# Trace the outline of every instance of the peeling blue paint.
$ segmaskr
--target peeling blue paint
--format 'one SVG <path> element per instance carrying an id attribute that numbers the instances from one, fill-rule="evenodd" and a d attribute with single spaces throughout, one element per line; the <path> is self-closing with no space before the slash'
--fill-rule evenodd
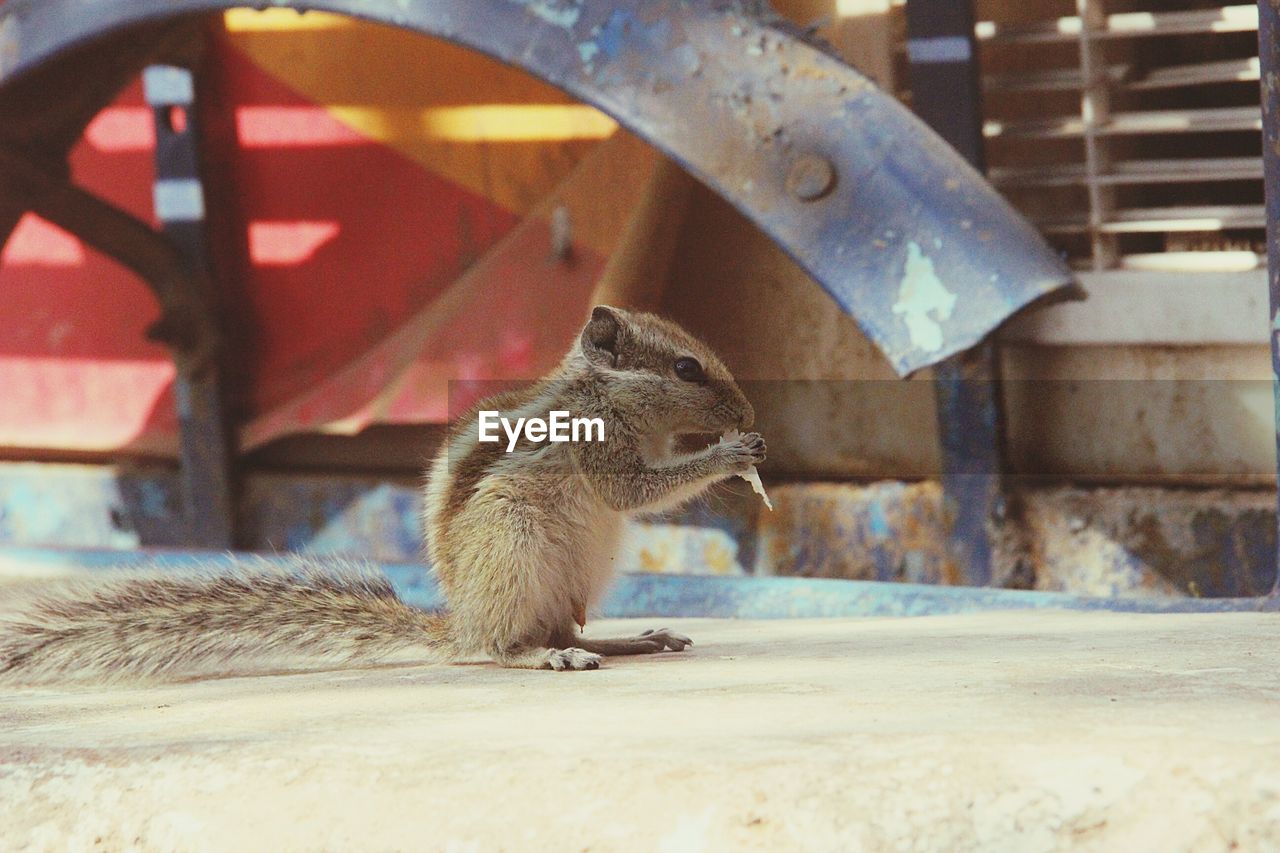
<path id="1" fill-rule="evenodd" d="M 956 294 L 946 288 L 937 274 L 933 260 L 924 254 L 919 244 L 911 240 L 907 244 L 907 253 L 899 288 L 898 300 L 891 309 L 906 325 L 912 345 L 926 352 L 936 352 L 942 347 L 945 339 L 942 323 L 950 319 L 958 298 Z M 936 249 L 941 247 L 941 242 L 935 240 Z"/>
<path id="2" fill-rule="evenodd" d="M 602 24 L 592 29 L 593 41 L 597 53 L 605 59 L 614 60 L 627 51 L 636 51 L 649 55 L 666 53 L 674 48 L 671 24 L 666 18 L 659 17 L 651 22 L 645 22 L 628 9 L 614 9 Z M 668 66 L 672 72 L 679 70 Z"/>
<path id="3" fill-rule="evenodd" d="M 1220 599 L 1097 598 L 1058 593 L 843 580 L 652 575 L 623 575 L 603 602 L 599 615 L 606 618 L 663 617 L 765 618 L 908 617 L 1007 610 L 1052 609 L 1133 612 L 1137 613 L 1280 612 L 1280 597 Z M 0 548 L 0 560 L 53 570 L 106 570 L 143 567 L 170 571 L 226 572 L 246 557 L 273 562 L 279 558 L 196 551 L 142 552 Z M 422 565 L 409 563 L 378 564 L 406 603 L 427 610 L 438 610 L 445 604 L 434 579 Z M 322 567 L 327 559 L 319 554 L 313 558 Z"/>
<path id="4" fill-rule="evenodd" d="M 771 488 L 778 512 L 764 514 L 750 491 L 725 492 L 667 519 L 669 526 L 645 525 L 631 541 L 635 552 L 664 558 L 656 561 L 623 554 L 625 568 L 706 573 L 743 570 L 755 574 L 942 583 L 959 580 L 949 572 L 936 485 L 884 481 L 873 485 L 785 484 Z M 1098 517 L 1080 531 L 1038 526 L 1033 533 L 1041 543 L 1034 567 L 1043 586 L 1102 594 L 1101 578 L 1112 578 L 1120 595 L 1148 594 L 1164 589 L 1209 597 L 1254 595 L 1268 588 L 1276 574 L 1275 514 L 1248 501 L 1190 502 L 1183 491 L 1171 491 L 1121 506 L 1113 523 Z M 133 549 L 178 546 L 183 532 L 177 477 L 163 467 L 117 471 L 103 466 L 0 462 L 0 545 Z M 247 477 L 238 521 L 247 547 L 266 552 L 290 551 L 355 555 L 393 563 L 421 560 L 420 496 L 417 485 L 368 477 L 268 474 Z M 1089 499 L 1086 491 L 1072 501 Z"/>
<path id="5" fill-rule="evenodd" d="M 576 25 L 582 13 L 582 0 L 508 0 L 526 8 L 530 13 L 552 25 L 569 30 Z"/>
<path id="6" fill-rule="evenodd" d="M 635 23 L 635 17 L 625 10 L 614 10 L 603 24 L 593 33 L 597 49 L 606 59 L 614 59 L 621 53 L 626 39 L 626 34 Z"/>
<path id="7" fill-rule="evenodd" d="M 880 537 L 886 537 L 890 535 L 890 530 L 888 522 L 885 516 L 883 506 L 878 502 L 872 502 L 868 508 L 868 520 L 871 533 L 875 536 Z"/>
<path id="8" fill-rule="evenodd" d="M 144 514 L 155 516 L 162 516 L 170 510 L 171 504 L 171 496 L 156 482 L 143 480 L 138 490 L 138 506 Z"/>

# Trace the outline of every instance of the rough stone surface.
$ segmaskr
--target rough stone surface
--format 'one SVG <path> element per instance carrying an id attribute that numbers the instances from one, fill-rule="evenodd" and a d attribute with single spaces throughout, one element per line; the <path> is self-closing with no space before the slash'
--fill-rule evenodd
<path id="1" fill-rule="evenodd" d="M 13 691 L 0 696 L 0 848 L 7 850 L 722 850 L 1280 850 L 1280 680 L 1275 662 L 1280 620 L 1260 614 L 1168 616 L 1029 612 L 895 620 L 671 621 L 698 643 L 687 653 L 611 661 L 600 671 L 577 673 L 510 671 L 487 665 L 416 667 L 220 680 L 142 689 Z M 638 623 L 591 624 L 592 633 L 635 632 Z"/>

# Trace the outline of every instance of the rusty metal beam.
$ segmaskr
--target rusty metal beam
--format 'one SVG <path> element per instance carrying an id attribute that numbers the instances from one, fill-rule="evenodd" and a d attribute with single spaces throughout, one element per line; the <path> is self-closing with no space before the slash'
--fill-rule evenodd
<path id="1" fill-rule="evenodd" d="M 162 307 L 162 318 L 149 332 L 149 336 L 172 347 L 181 372 L 190 375 L 206 365 L 217 341 L 206 306 L 190 282 L 204 282 L 205 272 L 191 266 L 174 244 L 142 221 L 72 184 L 66 175 L 49 172 L 46 165 L 11 150 L 0 148 L 0 178 L 9 199 L 16 199 L 23 210 L 29 210 L 78 237 L 137 273 L 153 290 Z"/>
<path id="2" fill-rule="evenodd" d="M 1268 327 L 1270 334 L 1273 375 L 1273 392 L 1275 396 L 1275 429 L 1277 433 L 1278 464 L 1280 464 L 1280 7 L 1270 0 L 1259 0 L 1259 47 L 1263 128 L 1263 150 L 1267 220 L 1266 227 L 1268 255 L 1269 307 Z M 1280 597 L 1280 567 L 1271 594 Z"/>
<path id="3" fill-rule="evenodd" d="M 942 464 L 943 503 L 951 556 L 966 584 L 985 587 L 993 581 L 995 530 L 1005 520 L 1006 506 L 1004 475 L 1004 418 L 999 383 L 999 353 L 991 339 L 935 365 L 934 374 Z M 915 111 L 978 170 L 984 170 L 981 97 L 972 5 L 968 0 L 912 0 L 908 5 L 908 50 Z"/>
<path id="4" fill-rule="evenodd" d="M 189 274 L 179 282 L 183 298 L 201 308 L 202 332 L 211 340 L 217 325 L 216 301 L 209 275 L 205 194 L 200 168 L 200 124 L 195 102 L 195 74 L 187 67 L 154 64 L 143 72 L 144 95 L 152 111 L 156 139 L 155 162 L 155 208 L 167 242 L 175 246 Z M 178 406 L 182 492 L 187 533 L 184 540 L 191 546 L 224 549 L 236 546 L 235 471 L 236 434 L 228 413 L 222 378 L 221 347 L 214 347 L 198 372 L 180 372 L 174 383 Z"/>
<path id="5" fill-rule="evenodd" d="M 68 174 L 67 157 L 89 121 L 135 78 L 142 67 L 153 61 L 178 61 L 191 40 L 198 22 L 188 19 L 167 21 L 138 28 L 135 39 L 96 41 L 69 46 L 56 63 L 44 65 L 14 79 L 7 64 L 23 41 L 21 16 L 8 14 L 8 9 L 0 3 L 0 146 L 41 166 L 44 172 L 65 178 Z M 21 199 L 7 194 L 0 196 L 0 244 L 9 234 L 27 208 Z"/>

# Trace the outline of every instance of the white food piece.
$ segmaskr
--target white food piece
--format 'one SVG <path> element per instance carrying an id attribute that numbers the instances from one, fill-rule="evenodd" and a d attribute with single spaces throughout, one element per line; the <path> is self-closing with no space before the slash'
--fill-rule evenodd
<path id="1" fill-rule="evenodd" d="M 761 480 L 760 476 L 756 467 L 752 464 L 746 471 L 739 474 L 739 476 L 748 482 L 754 492 L 762 498 L 764 503 L 769 510 L 773 512 L 773 506 L 770 499 L 766 493 Z"/>
<path id="2" fill-rule="evenodd" d="M 773 512 L 773 506 L 764 488 L 757 469 L 753 464 L 744 471 L 736 474 L 749 484 L 754 492 L 760 496 L 769 510 Z M 735 429 L 723 434 L 720 439 L 721 444 L 736 440 L 741 436 L 740 431 Z"/>

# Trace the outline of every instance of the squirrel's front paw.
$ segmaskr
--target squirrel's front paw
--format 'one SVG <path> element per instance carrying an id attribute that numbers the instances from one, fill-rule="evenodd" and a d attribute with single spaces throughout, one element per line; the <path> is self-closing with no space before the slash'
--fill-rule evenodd
<path id="1" fill-rule="evenodd" d="M 766 446 L 763 437 L 758 433 L 751 432 L 723 442 L 718 446 L 726 461 L 728 470 L 735 472 L 745 470 L 748 466 L 761 464 L 766 459 Z"/>
<path id="2" fill-rule="evenodd" d="M 579 670 L 591 670 L 598 669 L 603 659 L 600 655 L 577 648 L 567 648 L 558 650 L 552 650 L 548 658 L 548 664 L 554 671 Z"/>

